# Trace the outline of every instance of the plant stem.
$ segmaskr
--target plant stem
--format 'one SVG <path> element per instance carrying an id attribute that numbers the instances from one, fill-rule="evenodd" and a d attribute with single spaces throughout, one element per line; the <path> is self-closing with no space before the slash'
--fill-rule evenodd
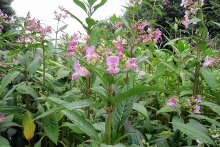
<path id="1" fill-rule="evenodd" d="M 45 51 L 44 42 L 44 41 L 42 41 L 43 57 L 43 93 L 45 90 L 45 77 L 46 63 Z"/>
<path id="2" fill-rule="evenodd" d="M 198 91 L 199 79 L 199 75 L 200 65 L 201 64 L 197 63 L 195 69 L 194 79 L 193 94 L 194 98 L 197 94 L 198 96 Z M 199 42 L 197 49 L 197 62 L 200 58 L 200 55 L 201 51 L 199 47 L 200 45 L 200 44 Z"/>
<path id="3" fill-rule="evenodd" d="M 107 143 L 107 145 L 111 145 L 111 141 L 112 129 L 112 111 L 113 111 L 111 108 L 106 110 L 107 112 L 108 117 L 107 120 L 107 137 L 106 135 L 107 139 L 106 137 Z"/>
<path id="4" fill-rule="evenodd" d="M 60 20 L 58 20 L 57 25 L 56 31 L 55 34 L 56 35 L 55 38 L 55 48 L 54 61 L 56 61 L 56 53 L 57 45 L 58 31 L 59 24 Z"/>

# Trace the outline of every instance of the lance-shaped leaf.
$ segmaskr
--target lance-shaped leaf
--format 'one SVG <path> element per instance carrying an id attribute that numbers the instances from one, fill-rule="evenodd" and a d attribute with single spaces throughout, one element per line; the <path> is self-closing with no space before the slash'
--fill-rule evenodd
<path id="1" fill-rule="evenodd" d="M 93 13 L 100 7 L 104 5 L 107 1 L 108 0 L 101 0 L 101 2 L 93 7 Z"/>
<path id="2" fill-rule="evenodd" d="M 121 126 L 126 122 L 128 117 L 129 117 L 130 113 L 132 110 L 133 103 L 133 99 L 129 99 L 124 101 L 123 101 L 116 106 L 112 114 L 112 127 L 113 131 L 112 132 L 113 140 L 115 141 L 120 136 L 117 136 L 121 133 L 119 131 Z"/>
<path id="3" fill-rule="evenodd" d="M 16 70 L 14 71 L 13 71 L 9 73 L 2 79 L 0 87 L 0 92 L 12 81 L 20 74 L 20 72 Z"/>
<path id="4" fill-rule="evenodd" d="M 88 27 L 87 28 L 88 30 L 92 30 L 90 29 L 97 23 L 94 19 L 90 18 L 86 18 L 86 22 Z"/>
<path id="5" fill-rule="evenodd" d="M 204 132 L 197 129 L 193 127 L 189 124 L 186 124 L 178 122 L 172 122 L 173 125 L 182 132 L 192 138 L 196 140 L 198 140 L 204 143 L 211 144 L 211 145 L 215 145 L 214 141 L 205 133 Z"/>
<path id="6" fill-rule="evenodd" d="M 128 90 L 129 91 L 125 91 L 125 92 L 118 95 L 116 99 L 116 102 L 119 103 L 122 101 L 127 99 L 138 94 L 145 92 L 161 92 L 173 95 L 173 92 L 167 90 L 159 87 L 153 86 L 147 86 L 139 85 L 141 86 L 137 86 Z"/>
<path id="7" fill-rule="evenodd" d="M 36 91 L 31 87 L 24 85 L 19 85 L 16 89 L 19 93 L 24 94 L 30 94 L 32 97 L 37 98 L 38 97 Z"/>
<path id="8" fill-rule="evenodd" d="M 36 72 L 41 66 L 43 61 L 42 57 L 38 56 L 36 57 L 35 58 L 32 63 L 28 66 L 28 70 L 30 74 L 32 74 Z"/>
<path id="9" fill-rule="evenodd" d="M 78 125 L 79 128 L 92 138 L 97 141 L 99 141 L 98 133 L 96 131 L 92 124 L 85 119 L 85 118 L 81 116 L 77 113 L 73 111 L 67 110 L 62 110 L 62 113 L 70 120 L 77 125 Z"/>
<path id="10" fill-rule="evenodd" d="M 66 11 L 69 15 L 75 19 L 82 25 L 84 29 L 87 29 L 86 25 L 84 25 L 82 21 L 77 17 L 73 14 L 66 10 Z"/>
<path id="11" fill-rule="evenodd" d="M 58 122 L 54 116 L 55 115 L 50 115 L 44 118 L 44 124 L 43 122 L 44 127 L 43 127 L 46 134 L 55 144 L 57 144 L 59 132 L 59 129 Z"/>
<path id="12" fill-rule="evenodd" d="M 87 9 L 84 3 L 79 0 L 74 0 L 72 1 L 76 4 L 87 13 Z"/>
<path id="13" fill-rule="evenodd" d="M 209 87 L 210 87 L 214 90 L 215 90 L 217 86 L 216 85 L 216 78 L 214 74 L 206 68 L 202 68 L 201 67 L 200 72 L 204 78 L 207 83 L 208 83 Z"/>
<path id="14" fill-rule="evenodd" d="M 24 116 L 22 124 L 24 129 L 23 131 L 25 138 L 29 141 L 33 138 L 35 129 L 36 127 L 35 123 L 33 121 L 33 117 L 32 113 L 28 111 L 28 112 L 25 113 Z"/>

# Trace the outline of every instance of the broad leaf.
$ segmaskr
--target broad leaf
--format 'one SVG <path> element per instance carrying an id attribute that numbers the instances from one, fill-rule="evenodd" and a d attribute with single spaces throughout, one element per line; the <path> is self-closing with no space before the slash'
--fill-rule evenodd
<path id="1" fill-rule="evenodd" d="M 39 119 L 40 118 L 45 117 L 54 113 L 60 111 L 64 109 L 64 107 L 59 106 L 55 106 L 57 107 L 54 107 L 43 113 L 35 118 L 35 120 Z"/>
<path id="2" fill-rule="evenodd" d="M 147 92 L 151 91 L 149 92 L 161 92 L 169 94 L 173 94 L 172 92 L 162 88 L 154 86 L 146 86 L 140 85 L 142 86 L 137 86 L 133 88 L 132 88 L 125 92 L 120 94 L 119 95 L 116 99 L 116 102 L 119 103 L 122 101 L 141 93 Z"/>
<path id="3" fill-rule="evenodd" d="M 76 4 L 87 13 L 87 9 L 84 3 L 79 0 L 74 0 L 72 1 Z"/>
<path id="4" fill-rule="evenodd" d="M 80 129 L 78 125 L 67 122 L 63 122 L 62 126 L 64 126 L 68 127 L 74 132 L 80 134 L 85 134 L 85 132 Z"/>
<path id="5" fill-rule="evenodd" d="M 90 46 L 94 45 L 96 47 L 100 39 L 99 34 L 98 35 L 99 31 L 95 29 L 93 29 L 90 34 L 90 38 L 89 42 Z"/>
<path id="6" fill-rule="evenodd" d="M 216 78 L 214 74 L 206 68 L 202 68 L 201 67 L 200 72 L 204 78 L 207 83 L 208 83 L 209 87 L 213 88 L 211 89 L 214 90 L 215 90 L 217 86 L 216 83 Z"/>
<path id="7" fill-rule="evenodd" d="M 33 117 L 32 113 L 28 111 L 28 112 L 25 113 L 22 124 L 24 129 L 23 131 L 25 138 L 29 141 L 33 138 L 35 129 L 36 127 L 35 123 L 33 121 Z"/>
<path id="8" fill-rule="evenodd" d="M 0 147 L 10 147 L 10 145 L 7 139 L 1 136 L 0 137 Z"/>
<path id="9" fill-rule="evenodd" d="M 211 145 L 215 145 L 214 141 L 206 134 L 204 132 L 197 129 L 188 124 L 186 124 L 178 122 L 172 122 L 173 125 L 182 132 L 192 138 L 196 140 L 198 140 L 204 143 L 211 144 Z"/>
<path id="10" fill-rule="evenodd" d="M 144 106 L 138 103 L 133 103 L 133 109 L 141 113 L 147 118 L 149 118 L 147 110 Z"/>
<path id="11" fill-rule="evenodd" d="M 81 116 L 77 113 L 73 111 L 67 110 L 62 110 L 62 113 L 70 120 L 77 125 L 78 125 L 81 130 L 82 130 L 88 135 L 92 138 L 97 141 L 99 141 L 98 133 L 97 133 L 95 129 L 90 122 L 88 122 L 85 118 Z"/>
<path id="12" fill-rule="evenodd" d="M 9 73 L 2 79 L 0 87 L 0 92 L 12 81 L 17 77 L 19 77 L 17 76 L 21 73 L 18 71 L 14 71 Z"/>
<path id="13" fill-rule="evenodd" d="M 42 57 L 38 56 L 36 56 L 32 63 L 28 66 L 28 70 L 30 74 L 31 74 L 35 73 L 38 69 L 39 68 L 41 67 L 43 61 Z"/>
<path id="14" fill-rule="evenodd" d="M 113 132 L 112 130 L 113 135 L 111 136 L 113 136 L 113 140 L 116 140 L 117 139 L 119 134 L 120 134 L 120 130 L 119 132 L 121 126 L 123 126 L 129 116 L 132 109 L 133 103 L 133 99 L 130 99 L 123 101 L 115 107 L 115 108 L 112 114 L 112 126 Z"/>
<path id="15" fill-rule="evenodd" d="M 50 115 L 44 118 L 43 126 L 44 125 L 43 127 L 46 134 L 56 145 L 58 140 L 59 130 L 58 122 L 55 118 L 54 115 Z"/>
<path id="16" fill-rule="evenodd" d="M 91 29 L 96 23 L 96 21 L 94 19 L 90 18 L 86 18 L 86 22 L 88 27 L 87 28 L 88 30 L 92 30 Z"/>
<path id="17" fill-rule="evenodd" d="M 30 94 L 32 97 L 37 98 L 38 97 L 36 92 L 32 87 L 24 85 L 19 85 L 16 89 L 19 93 L 24 94 Z"/>
<path id="18" fill-rule="evenodd" d="M 62 106 L 69 110 L 77 109 L 85 107 L 90 106 L 94 104 L 94 101 L 90 99 L 91 100 L 83 100 L 77 101 L 72 103 L 62 104 Z"/>
<path id="19" fill-rule="evenodd" d="M 191 117 L 199 119 L 205 120 L 216 125 L 216 126 L 220 127 L 220 122 L 219 122 L 214 119 L 212 119 L 203 115 L 199 115 L 192 113 L 188 116 Z"/>

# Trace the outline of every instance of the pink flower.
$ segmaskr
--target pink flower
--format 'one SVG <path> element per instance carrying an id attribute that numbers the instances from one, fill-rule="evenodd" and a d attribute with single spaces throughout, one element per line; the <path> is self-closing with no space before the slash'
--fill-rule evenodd
<path id="1" fill-rule="evenodd" d="M 166 104 L 168 106 L 176 107 L 177 105 L 177 97 L 172 97 L 174 98 L 170 98 Z"/>
<path id="2" fill-rule="evenodd" d="M 127 125 L 128 130 L 129 129 L 131 128 L 131 124 L 129 122 Z"/>
<path id="3" fill-rule="evenodd" d="M 187 7 L 188 5 L 188 0 L 182 0 L 181 4 L 180 5 L 180 6 Z"/>
<path id="4" fill-rule="evenodd" d="M 194 112 L 194 113 L 199 114 L 201 114 L 200 110 L 200 106 L 198 105 L 196 105 Z"/>
<path id="5" fill-rule="evenodd" d="M 89 76 L 91 74 L 89 70 L 88 70 L 84 67 L 80 66 L 79 61 L 78 60 L 74 62 L 74 67 L 75 73 L 72 74 L 72 80 L 74 80 L 78 78 L 78 76 Z"/>
<path id="6" fill-rule="evenodd" d="M 0 26 L 0 34 L 2 32 L 2 28 Z"/>
<path id="7" fill-rule="evenodd" d="M 162 39 L 161 34 L 162 36 L 162 32 L 157 28 L 155 32 L 154 30 L 153 40 L 155 41 L 159 41 L 157 40 Z"/>
<path id="8" fill-rule="evenodd" d="M 135 23 L 131 23 L 132 29 L 132 30 L 136 30 L 137 28 L 136 24 Z"/>
<path id="9" fill-rule="evenodd" d="M 139 6 L 142 2 L 142 0 L 138 0 L 138 1 Z"/>
<path id="10" fill-rule="evenodd" d="M 100 57 L 94 50 L 95 47 L 93 46 L 89 47 L 88 46 L 86 53 L 87 53 L 85 57 L 86 57 L 88 62 L 91 61 L 99 61 L 100 59 Z"/>
<path id="11" fill-rule="evenodd" d="M 185 14 L 183 24 L 185 27 L 186 28 L 190 27 L 189 26 L 189 13 L 187 9 L 185 12 Z"/>
<path id="12" fill-rule="evenodd" d="M 0 114 L 0 122 L 5 120 L 7 118 L 5 116 Z"/>
<path id="13" fill-rule="evenodd" d="M 119 72 L 120 69 L 118 68 L 119 62 L 119 57 L 117 56 L 111 56 L 107 58 L 106 61 L 106 62 L 109 67 L 107 70 L 107 72 L 111 74 L 115 74 Z"/>
<path id="14" fill-rule="evenodd" d="M 134 58 L 130 58 L 125 62 L 124 67 L 127 68 L 132 68 L 136 71 L 138 68 L 137 63 L 136 65 L 136 60 L 138 59 Z"/>
<path id="15" fill-rule="evenodd" d="M 197 102 L 200 103 L 202 102 L 201 95 L 197 95 Z"/>
<path id="16" fill-rule="evenodd" d="M 212 68 L 215 64 L 215 60 L 211 58 L 208 56 L 206 56 L 205 60 L 202 67 L 205 68 L 208 66 L 212 66 Z"/>

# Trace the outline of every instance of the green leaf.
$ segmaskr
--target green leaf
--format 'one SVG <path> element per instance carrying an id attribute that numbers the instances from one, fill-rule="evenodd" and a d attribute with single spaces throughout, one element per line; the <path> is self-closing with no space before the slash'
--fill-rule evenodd
<path id="1" fill-rule="evenodd" d="M 211 22 L 215 24 L 219 27 L 220 27 L 220 23 L 219 23 L 212 21 Z"/>
<path id="2" fill-rule="evenodd" d="M 33 61 L 28 67 L 29 74 L 32 74 L 36 72 L 38 68 L 40 68 L 42 64 L 43 60 L 42 57 L 39 56 L 35 57 L 35 59 Z"/>
<path id="3" fill-rule="evenodd" d="M 220 127 L 220 123 L 214 119 L 212 119 L 203 115 L 199 115 L 192 113 L 191 114 L 187 116 L 195 118 L 205 120 L 211 123 L 216 125 L 216 126 Z"/>
<path id="4" fill-rule="evenodd" d="M 115 107 L 115 108 L 112 114 L 112 127 L 113 131 L 112 132 L 113 140 L 116 140 L 117 139 L 119 134 L 120 134 L 120 130 L 119 132 L 121 126 L 126 122 L 128 117 L 129 117 L 130 113 L 132 110 L 133 103 L 133 99 L 129 99 L 124 101 L 123 101 Z"/>
<path id="5" fill-rule="evenodd" d="M 19 77 L 17 76 L 21 73 L 20 72 L 15 70 L 15 71 L 9 73 L 2 79 L 0 87 L 0 92 L 1 94 L 2 90 L 4 90 L 5 87 L 12 81 L 17 77 Z"/>
<path id="6" fill-rule="evenodd" d="M 162 108 L 156 112 L 156 115 L 161 114 L 159 113 L 170 112 L 172 111 L 172 107 L 170 106 L 162 106 L 164 107 L 160 107 Z"/>
<path id="7" fill-rule="evenodd" d="M 34 146 L 35 147 L 41 147 L 41 141 L 43 140 L 39 140 Z"/>
<path id="8" fill-rule="evenodd" d="M 72 17 L 78 21 L 82 26 L 84 29 L 88 29 L 87 28 L 80 19 L 68 11 L 66 9 L 65 13 L 66 12 Z"/>
<path id="9" fill-rule="evenodd" d="M 216 104 L 209 102 L 203 102 L 199 104 L 201 105 L 208 106 L 211 110 L 215 112 L 220 116 L 220 106 Z"/>
<path id="10" fill-rule="evenodd" d="M 94 45 L 96 47 L 100 39 L 99 35 L 99 31 L 95 29 L 93 29 L 90 34 L 90 38 L 89 42 L 90 46 Z"/>
<path id="11" fill-rule="evenodd" d="M 34 120 L 36 120 L 40 118 L 45 117 L 54 113 L 60 111 L 64 109 L 64 107 L 59 106 L 55 106 L 57 107 L 54 107 L 43 113 L 35 118 Z"/>
<path id="12" fill-rule="evenodd" d="M 65 122 L 61 125 L 64 127 L 65 125 L 65 127 L 69 127 L 73 132 L 80 134 L 85 134 L 85 132 L 80 129 L 78 125 L 67 122 Z"/>
<path id="13" fill-rule="evenodd" d="M 89 5 L 92 6 L 96 1 L 97 0 L 88 0 Z"/>
<path id="14" fill-rule="evenodd" d="M 157 13 L 162 17 L 162 12 L 160 8 L 156 8 Z"/>
<path id="15" fill-rule="evenodd" d="M 119 103 L 124 100 L 137 95 L 138 94 L 146 92 L 161 92 L 169 94 L 174 95 L 172 92 L 162 88 L 154 86 L 147 86 L 139 85 L 141 86 L 137 86 L 133 88 L 132 88 L 127 91 L 123 93 L 119 94 L 119 96 L 117 96 L 116 101 L 118 103 Z"/>
<path id="16" fill-rule="evenodd" d="M 36 126 L 34 122 L 33 121 L 33 116 L 31 112 L 27 111 L 24 116 L 22 124 L 24 129 L 23 131 L 25 138 L 29 141 L 33 138 Z"/>
<path id="17" fill-rule="evenodd" d="M 73 111 L 67 110 L 62 110 L 62 113 L 70 120 L 77 125 L 78 125 L 81 130 L 82 130 L 88 135 L 92 138 L 97 141 L 99 141 L 99 138 L 97 133 L 95 129 L 90 122 L 88 122 L 85 118 L 81 116 L 77 113 Z"/>
<path id="18" fill-rule="evenodd" d="M 213 88 L 212 89 L 212 90 L 216 90 L 217 85 L 216 84 L 216 78 L 214 74 L 210 71 L 209 72 L 208 68 L 202 68 L 201 67 L 200 72 L 204 78 L 207 83 L 208 83 L 209 87 Z"/>
<path id="19" fill-rule="evenodd" d="M 30 94 L 32 97 L 37 98 L 38 97 L 36 92 L 32 87 L 24 85 L 19 85 L 19 87 L 18 85 L 16 89 L 19 93 L 24 94 Z"/>
<path id="20" fill-rule="evenodd" d="M 147 110 L 144 106 L 138 103 L 133 103 L 133 109 L 141 113 L 147 118 L 149 118 Z"/>
<path id="21" fill-rule="evenodd" d="M 94 19 L 90 18 L 86 18 L 86 22 L 88 26 L 87 29 L 90 30 L 91 30 L 92 27 L 97 23 Z"/>
<path id="22" fill-rule="evenodd" d="M 108 0 L 101 0 L 101 2 L 93 7 L 93 13 L 100 7 L 104 5 L 107 1 Z"/>
<path id="23" fill-rule="evenodd" d="M 84 3 L 79 0 L 74 0 L 72 1 L 76 4 L 87 13 L 87 9 Z"/>
<path id="24" fill-rule="evenodd" d="M 90 106 L 94 104 L 94 101 L 90 99 L 91 100 L 85 100 L 77 101 L 72 103 L 62 104 L 62 106 L 69 110 L 77 109 L 85 107 Z"/>
<path id="25" fill-rule="evenodd" d="M 0 147 L 10 147 L 9 141 L 5 138 L 1 136 L 0 137 Z"/>
<path id="26" fill-rule="evenodd" d="M 130 29 L 129 23 L 128 22 L 125 17 L 123 17 L 121 18 L 125 26 L 129 29 Z"/>
<path id="27" fill-rule="evenodd" d="M 107 98 L 107 93 L 106 89 L 105 89 L 101 86 L 96 86 L 91 88 L 92 91 L 101 95 L 102 98 L 103 96 L 106 100 L 108 97 Z"/>
<path id="28" fill-rule="evenodd" d="M 54 115 L 50 115 L 44 118 L 43 126 L 44 125 L 43 127 L 46 134 L 57 146 L 58 137 L 59 133 L 59 129 L 58 122 L 55 118 Z"/>
<path id="29" fill-rule="evenodd" d="M 197 129 L 188 124 L 186 124 L 178 122 L 172 122 L 173 125 L 182 132 L 192 138 L 196 140 L 198 140 L 204 143 L 211 144 L 211 145 L 215 145 L 214 141 L 206 134 L 204 132 Z"/>
<path id="30" fill-rule="evenodd" d="M 63 25 L 65 26 L 60 27 L 57 31 L 57 33 L 66 29 L 68 25 L 68 24 Z"/>
<path id="31" fill-rule="evenodd" d="M 208 134 L 209 133 L 208 129 L 203 126 L 202 124 L 197 121 L 193 119 L 190 119 L 189 122 L 190 125 L 198 130 Z"/>

